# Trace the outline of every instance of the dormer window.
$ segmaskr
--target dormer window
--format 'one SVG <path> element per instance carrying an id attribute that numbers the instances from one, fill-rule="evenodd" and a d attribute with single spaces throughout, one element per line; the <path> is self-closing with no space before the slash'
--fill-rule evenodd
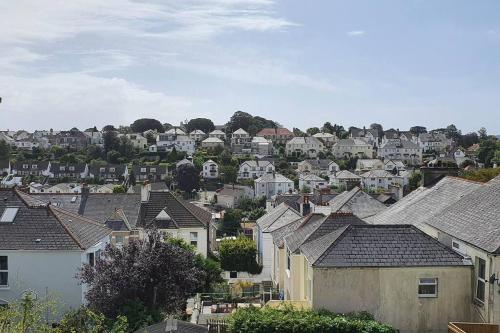
<path id="1" fill-rule="evenodd" d="M 19 208 L 17 207 L 7 207 L 2 214 L 0 218 L 0 222 L 14 222 L 14 220 L 18 212 Z"/>
<path id="2" fill-rule="evenodd" d="M 75 169 L 75 167 L 73 166 L 69 166 L 69 170 L 72 171 L 76 170 Z"/>
<path id="3" fill-rule="evenodd" d="M 37 169 L 38 166 L 35 164 L 33 166 L 32 164 L 32 169 Z"/>
<path id="4" fill-rule="evenodd" d="M 65 171 L 65 166 L 61 166 L 60 169 L 60 171 Z"/>
<path id="5" fill-rule="evenodd" d="M 29 167 L 29 165 L 27 164 L 23 164 L 23 169 L 28 169 Z"/>
<path id="6" fill-rule="evenodd" d="M 109 168 L 110 173 L 111 172 L 115 172 L 115 168 L 114 167 L 110 167 L 112 168 Z"/>

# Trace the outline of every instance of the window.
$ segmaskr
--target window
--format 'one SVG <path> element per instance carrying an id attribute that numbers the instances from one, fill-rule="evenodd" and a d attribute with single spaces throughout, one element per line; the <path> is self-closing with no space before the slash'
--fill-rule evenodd
<path id="1" fill-rule="evenodd" d="M 65 171 L 65 166 L 61 166 L 60 169 L 60 171 Z"/>
<path id="2" fill-rule="evenodd" d="M 100 168 L 100 173 L 104 173 L 106 169 L 103 167 Z"/>
<path id="3" fill-rule="evenodd" d="M 454 240 L 452 240 L 452 246 L 453 250 L 454 250 L 460 253 L 465 255 L 466 254 L 466 250 L 464 246 L 459 242 Z"/>
<path id="4" fill-rule="evenodd" d="M 69 170 L 71 171 L 75 171 L 75 167 L 73 166 L 69 166 Z"/>
<path id="5" fill-rule="evenodd" d="M 190 244 L 193 246 L 197 247 L 198 241 L 198 233 L 196 232 L 190 232 Z"/>
<path id="6" fill-rule="evenodd" d="M 436 278 L 420 278 L 418 284 L 418 296 L 421 297 L 437 297 L 438 287 L 438 279 Z"/>
<path id="7" fill-rule="evenodd" d="M 150 168 L 150 172 L 152 173 L 156 173 L 156 168 Z"/>
<path id="8" fill-rule="evenodd" d="M 112 168 L 109 168 L 110 173 L 111 172 L 115 172 L 115 168 L 114 167 L 110 167 Z"/>
<path id="9" fill-rule="evenodd" d="M 235 271 L 231 271 L 230 274 L 230 278 L 235 279 L 233 278 L 237 278 L 237 272 Z"/>
<path id="10" fill-rule="evenodd" d="M 290 252 L 287 252 L 287 269 L 290 270 L 291 266 L 291 256 Z"/>
<path id="11" fill-rule="evenodd" d="M 93 267 L 95 264 L 95 253 L 91 252 L 93 253 L 88 253 L 87 256 L 88 263 Z"/>
<path id="12" fill-rule="evenodd" d="M 484 304 L 485 298 L 486 275 L 486 264 L 485 260 L 476 257 L 476 291 L 475 298 Z"/>
<path id="13" fill-rule="evenodd" d="M 2 214 L 0 218 L 0 222 L 13 222 L 16 216 L 19 209 L 18 207 L 7 207 Z"/>
<path id="14" fill-rule="evenodd" d="M 3 287 L 7 287 L 8 285 L 8 257 L 6 256 L 0 256 L 0 288 Z"/>
<path id="15" fill-rule="evenodd" d="M 140 171 L 142 173 L 146 173 L 146 168 L 141 168 Z"/>
<path id="16" fill-rule="evenodd" d="M 115 243 L 118 247 L 119 246 L 123 245 L 124 241 L 124 236 L 120 235 L 116 235 L 118 236 L 115 236 Z"/>

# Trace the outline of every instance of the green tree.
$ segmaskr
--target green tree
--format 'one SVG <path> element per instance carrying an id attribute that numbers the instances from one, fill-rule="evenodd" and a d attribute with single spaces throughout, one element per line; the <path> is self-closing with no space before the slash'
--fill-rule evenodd
<path id="1" fill-rule="evenodd" d="M 409 178 L 409 190 L 412 191 L 420 187 L 422 179 L 422 174 L 419 172 L 414 172 Z"/>
<path id="2" fill-rule="evenodd" d="M 143 118 L 135 121 L 130 125 L 132 132 L 137 133 L 142 133 L 149 130 L 155 130 L 158 132 L 162 133 L 164 132 L 164 128 L 162 124 L 158 120 L 154 119 L 147 118 Z"/>
<path id="3" fill-rule="evenodd" d="M 238 209 L 227 209 L 224 214 L 223 220 L 222 220 L 220 229 L 219 230 L 223 235 L 228 236 L 234 236 L 238 234 L 241 229 L 240 225 L 242 218 L 242 210 Z"/>
<path id="4" fill-rule="evenodd" d="M 244 236 L 240 236 L 235 239 L 225 239 L 221 241 L 219 249 L 220 260 L 222 269 L 228 271 L 247 272 L 251 274 L 259 274 L 262 270 L 262 266 L 257 263 L 257 248 L 254 241 Z"/>
<path id="5" fill-rule="evenodd" d="M 334 132 L 335 130 L 333 125 L 329 122 L 325 122 L 322 128 L 322 131 L 326 133 L 334 134 Z"/>
<path id="6" fill-rule="evenodd" d="M 111 321 L 107 320 L 103 314 L 96 312 L 82 306 L 80 309 L 72 310 L 64 315 L 59 326 L 54 331 L 54 333 L 124 333 L 128 332 L 128 328 L 127 317 L 123 316 L 118 316 L 117 320 Z"/>
<path id="7" fill-rule="evenodd" d="M 221 179 L 225 184 L 229 184 L 236 183 L 237 179 L 237 172 L 238 174 L 237 168 L 231 165 L 223 165 L 222 167 L 221 165 L 219 172 L 221 176 Z"/>
<path id="8" fill-rule="evenodd" d="M 488 138 L 487 131 L 485 127 L 481 127 L 478 131 L 479 139 L 482 141 L 487 139 Z"/>
<path id="9" fill-rule="evenodd" d="M 215 126 L 211 119 L 203 118 L 194 118 L 189 121 L 186 125 L 186 130 L 188 133 L 193 131 L 194 130 L 200 130 L 207 134 L 211 132 L 215 129 Z"/>
<path id="10" fill-rule="evenodd" d="M 126 187 L 122 185 L 118 185 L 113 187 L 113 193 L 126 193 Z"/>
<path id="11" fill-rule="evenodd" d="M 306 133 L 311 136 L 320 132 L 320 129 L 317 127 L 311 127 L 306 130 Z"/>
<path id="12" fill-rule="evenodd" d="M 10 159 L 11 148 L 9 144 L 2 140 L 0 140 L 0 159 L 4 160 L 6 159 Z"/>

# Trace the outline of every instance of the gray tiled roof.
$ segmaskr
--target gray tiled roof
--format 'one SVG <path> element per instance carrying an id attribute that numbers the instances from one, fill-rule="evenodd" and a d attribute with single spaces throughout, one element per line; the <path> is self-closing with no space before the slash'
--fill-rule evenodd
<path id="1" fill-rule="evenodd" d="M 468 193 L 428 219 L 426 223 L 452 236 L 492 253 L 500 254 L 500 175 L 498 177 Z"/>
<path id="2" fill-rule="evenodd" d="M 317 248 L 307 248 L 309 259 L 319 258 L 311 263 L 316 267 L 418 267 L 441 266 L 471 266 L 471 262 L 452 250 L 413 226 L 407 225 L 390 226 L 384 225 L 368 225 L 364 226 L 356 225 L 350 225 L 341 232 L 337 231 L 332 232 L 330 237 L 321 238 L 316 241 Z M 326 248 L 322 255 L 318 257 L 317 253 Z"/>
<path id="3" fill-rule="evenodd" d="M 264 215 L 257 220 L 256 222 L 260 229 L 264 232 L 271 232 L 276 229 L 280 228 L 294 221 L 295 221 L 301 217 L 300 213 L 295 210 L 285 203 L 281 203 L 280 205 L 274 208 Z"/>
<path id="4" fill-rule="evenodd" d="M 172 192 L 166 191 L 151 191 L 149 195 L 148 201 L 141 204 L 138 222 L 138 225 L 143 226 L 148 226 L 152 224 L 156 224 L 161 228 L 165 227 L 165 221 L 155 220 L 159 213 L 163 210 L 169 215 L 171 219 L 167 228 L 181 228 L 204 227 L 208 227 L 212 217 L 211 213 L 195 205 L 177 197 Z"/>
<path id="5" fill-rule="evenodd" d="M 284 240 L 286 236 L 290 234 L 300 226 L 304 219 L 300 218 L 299 219 L 272 231 L 271 236 L 275 245 L 281 248 L 284 244 Z"/>
<path id="6" fill-rule="evenodd" d="M 433 186 L 429 188 L 422 187 L 415 190 L 392 205 L 384 210 L 373 216 L 364 219 L 371 224 L 411 224 L 421 228 L 425 222 L 435 214 L 444 210 L 464 196 L 476 190 L 482 186 L 481 184 L 454 177 L 445 177 Z"/>
<path id="7" fill-rule="evenodd" d="M 288 235 L 284 237 L 285 245 L 291 253 L 296 252 L 303 243 L 321 224 L 325 220 L 325 216 L 322 214 L 310 214 L 302 219 L 300 224 L 293 232 Z"/>
<path id="8" fill-rule="evenodd" d="M 47 205 L 31 197 L 16 190 L 0 190 L 0 216 L 7 207 L 18 207 L 19 209 L 13 222 L 4 222 L 0 223 L 0 249 L 7 250 L 81 250 L 95 244 L 99 240 L 109 234 L 110 230 L 99 226 L 97 222 L 75 217 L 72 212 L 66 212 L 61 209 Z M 74 223 L 69 223 L 67 216 L 71 216 Z M 94 244 L 91 243 L 95 240 Z"/>
<path id="9" fill-rule="evenodd" d="M 359 187 L 355 187 L 348 192 L 344 192 L 339 195 L 330 201 L 329 203 L 332 212 L 352 212 L 356 216 L 363 219 L 381 212 L 387 208 L 386 206 L 363 191 Z"/>

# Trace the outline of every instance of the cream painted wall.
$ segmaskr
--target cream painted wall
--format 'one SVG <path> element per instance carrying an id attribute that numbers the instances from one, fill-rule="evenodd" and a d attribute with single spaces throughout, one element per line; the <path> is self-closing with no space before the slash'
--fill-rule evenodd
<path id="1" fill-rule="evenodd" d="M 197 252 L 201 254 L 206 257 L 208 253 L 208 238 L 207 229 L 203 228 L 184 228 L 180 229 L 164 229 L 161 231 L 167 233 L 174 237 L 184 239 L 190 245 L 190 232 L 198 232 L 198 237 Z"/>
<path id="2" fill-rule="evenodd" d="M 472 300 L 471 288 L 472 268 L 464 267 L 370 268 L 320 269 L 315 268 L 313 274 L 313 308 L 318 309 L 327 309 L 334 312 L 368 311 L 373 314 L 377 320 L 391 325 L 405 333 L 424 333 L 445 332 L 449 321 L 471 321 L 471 309 L 470 305 Z M 438 298 L 418 298 L 418 278 L 432 277 L 438 278 Z"/>

